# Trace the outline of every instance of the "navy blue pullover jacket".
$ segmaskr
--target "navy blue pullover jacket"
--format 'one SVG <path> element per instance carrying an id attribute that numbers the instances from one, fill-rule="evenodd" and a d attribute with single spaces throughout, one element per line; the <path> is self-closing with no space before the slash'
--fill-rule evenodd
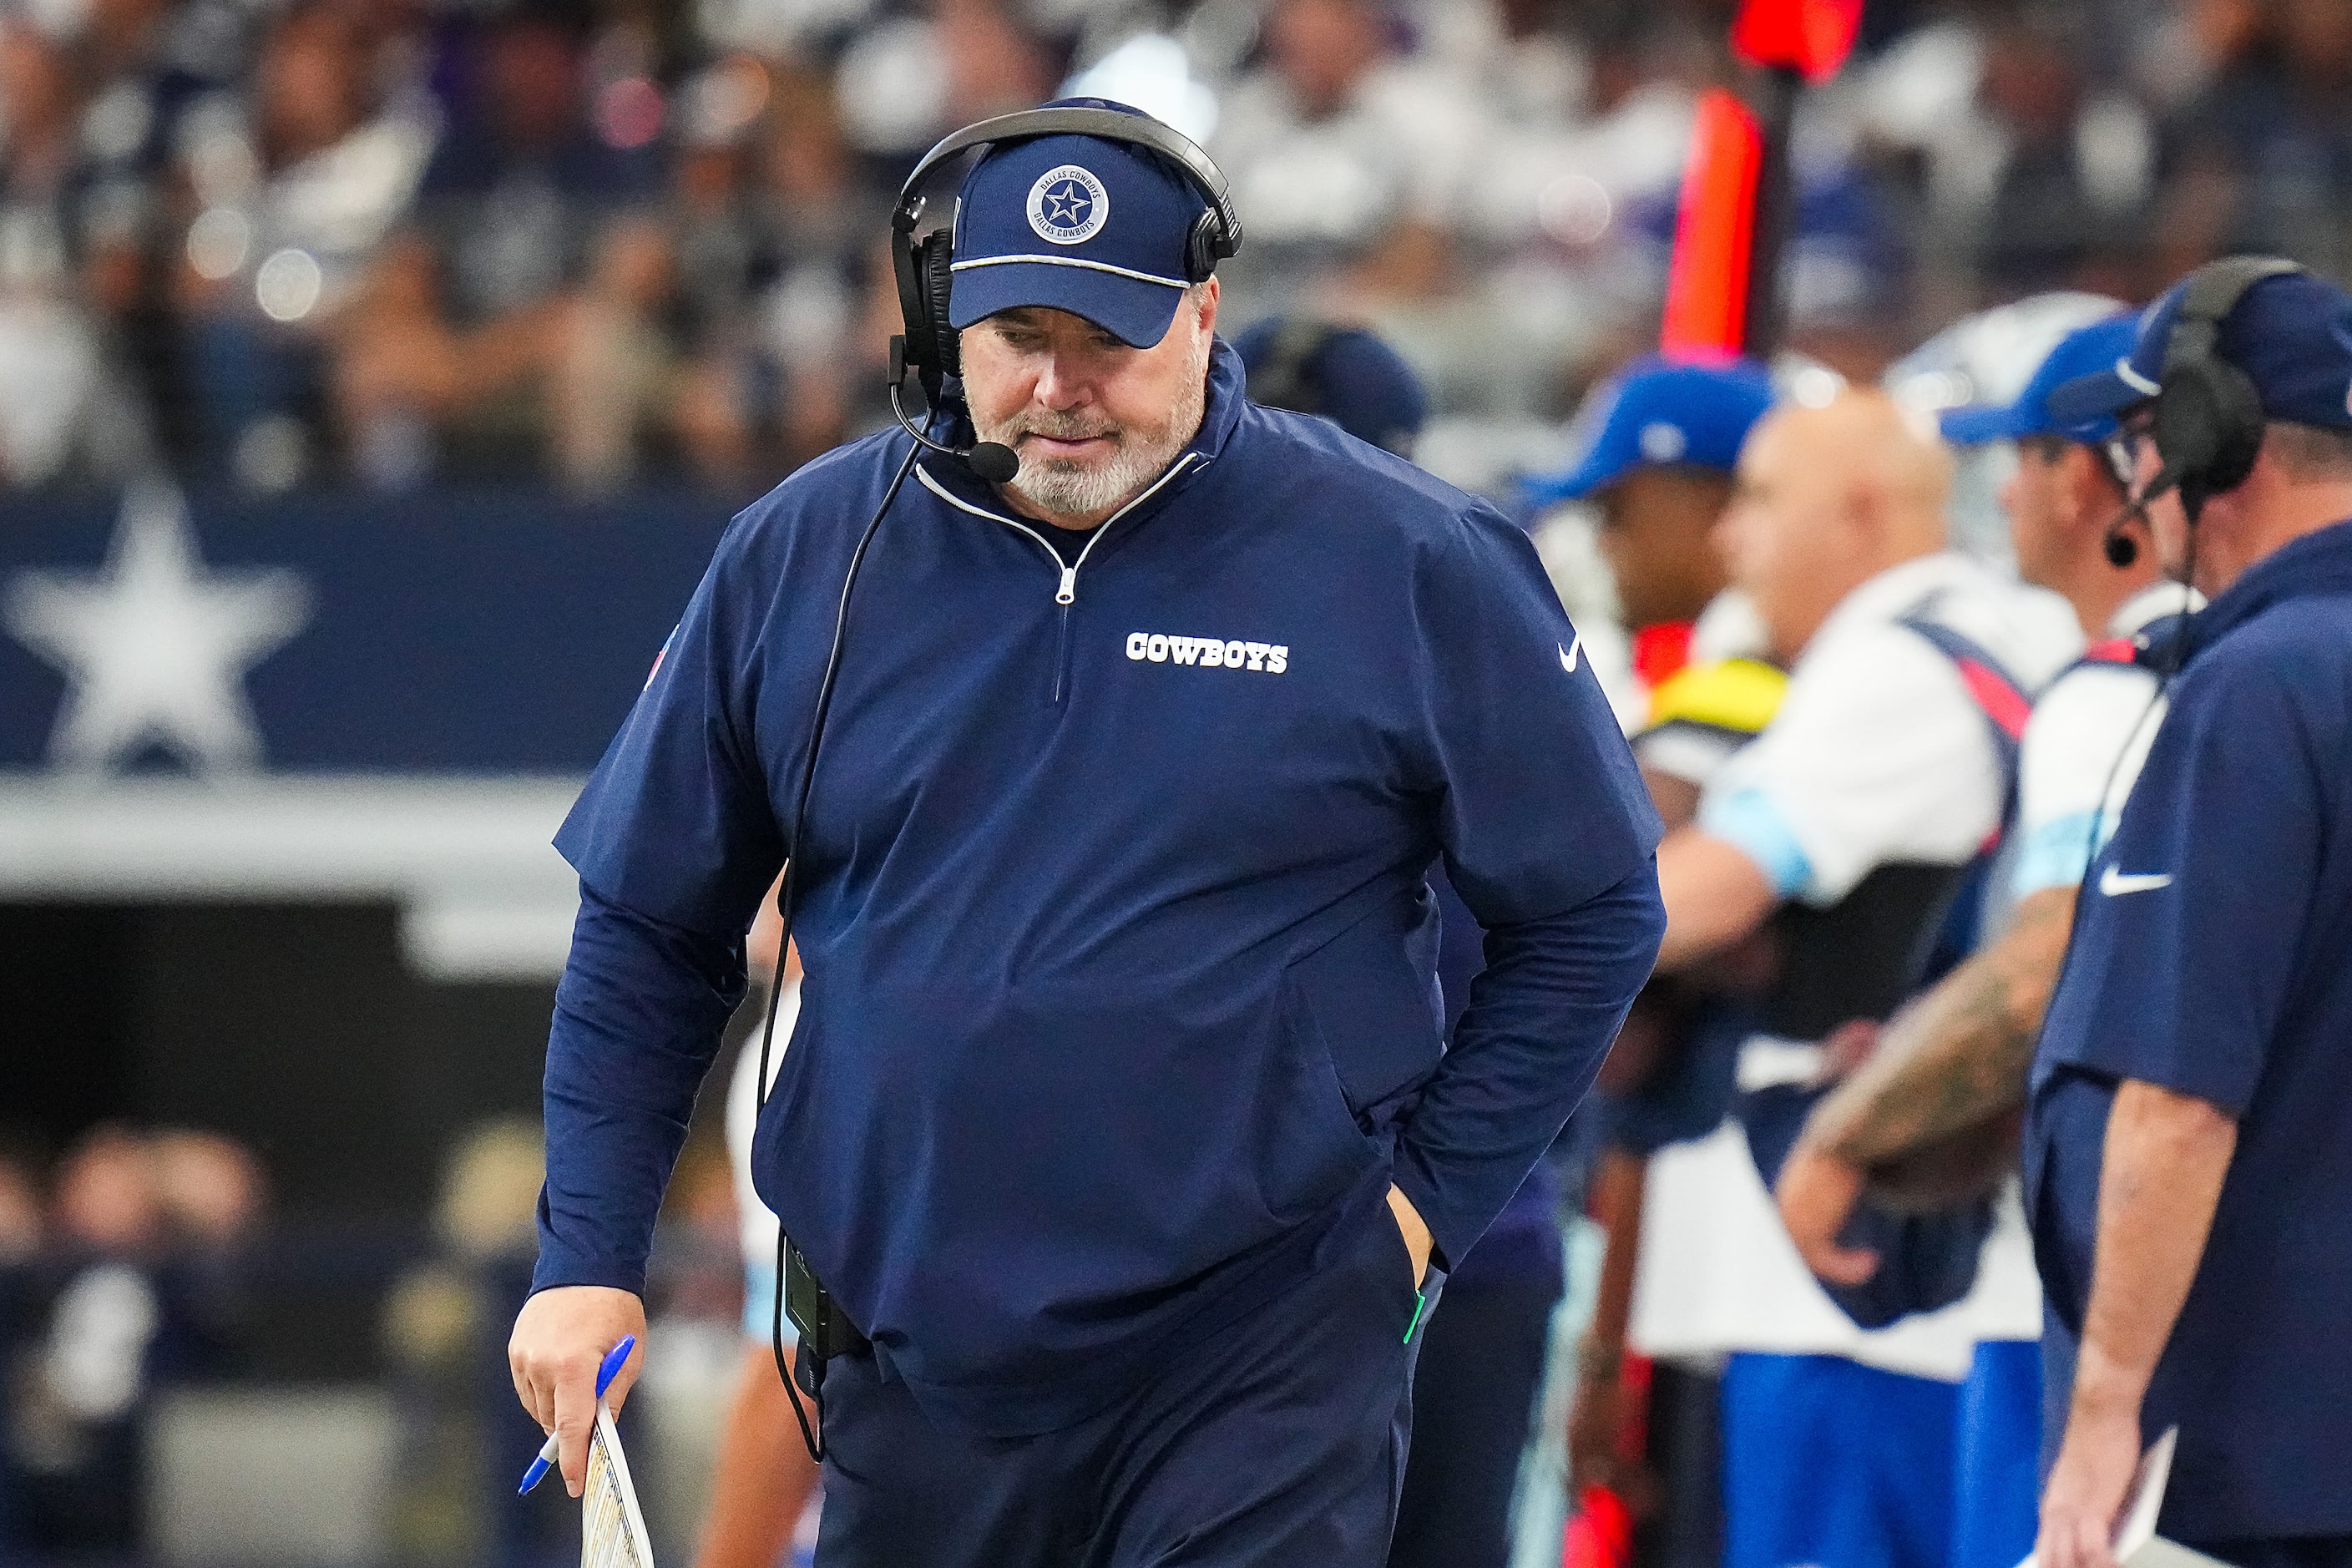
<path id="1" fill-rule="evenodd" d="M 794 856 L 803 1005 L 753 1148 L 757 1188 L 887 1365 L 936 1417 L 1004 1435 L 1051 1430 L 1105 1407 L 1150 1365 L 1312 1268 L 1312 1240 L 1353 1195 L 1393 1179 L 1429 1223 L 1442 1264 L 1467 1253 L 1581 1098 L 1654 953 L 1664 926 L 1652 858 L 1660 827 L 1605 701 L 1527 538 L 1488 507 L 1324 423 L 1247 404 L 1235 355 L 1217 345 L 1202 428 L 1157 485 L 1102 527 L 1073 567 L 960 465 L 925 460 L 881 524 L 857 586 L 803 844 L 784 838 L 848 553 L 907 447 L 895 431 L 848 445 L 800 470 L 734 521 L 652 679 L 556 839 L 581 876 L 583 904 L 549 1047 L 539 1287 L 590 1283 L 639 1290 L 659 1196 L 742 973 L 741 934 L 779 864 Z M 1438 858 L 1487 933 L 1487 964 L 1444 1051 L 1427 868 Z"/>

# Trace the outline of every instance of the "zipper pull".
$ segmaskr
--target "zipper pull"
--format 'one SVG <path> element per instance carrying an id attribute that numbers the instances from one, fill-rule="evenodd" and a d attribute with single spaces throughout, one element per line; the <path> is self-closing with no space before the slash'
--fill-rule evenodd
<path id="1" fill-rule="evenodd" d="M 1075 589 L 1077 572 L 1076 565 L 1064 565 L 1061 572 L 1060 586 L 1055 596 L 1055 604 L 1066 606 L 1075 602 Z"/>

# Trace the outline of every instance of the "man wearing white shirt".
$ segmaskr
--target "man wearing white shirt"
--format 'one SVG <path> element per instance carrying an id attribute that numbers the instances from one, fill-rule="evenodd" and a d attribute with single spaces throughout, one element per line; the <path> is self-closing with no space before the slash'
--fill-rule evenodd
<path id="1" fill-rule="evenodd" d="M 1658 861 L 1670 921 L 1659 968 L 1684 969 L 1764 932 L 1777 951 L 1778 973 L 1762 1002 L 1763 1027 L 1741 1050 L 1740 1088 L 1749 1097 L 1813 1086 L 1834 1069 L 1822 1043 L 1853 1021 L 1884 1019 L 1924 981 L 1930 948 L 1985 846 L 2001 828 L 2010 787 L 2007 735 L 2023 721 L 2024 697 L 2073 660 L 2083 640 L 2066 606 L 1948 548 L 1944 514 L 1950 456 L 1881 394 L 1852 391 L 1822 407 L 1783 407 L 1759 423 L 1741 456 L 1738 496 L 1719 534 L 1736 583 L 1752 600 L 1790 683 L 1772 722 L 1709 782 L 1696 823 L 1668 836 Z M 1711 1138 L 1659 1155 L 1650 1177 L 1660 1246 L 1645 1247 L 1634 1336 L 1652 1353 L 1722 1352 L 1727 1568 L 1941 1568 L 1950 1531 L 1950 1436 L 1974 1340 L 1968 1302 L 1865 1331 L 1815 1283 L 1778 1220 L 1740 1125 L 1729 1121 Z"/>
<path id="2" fill-rule="evenodd" d="M 2022 742 L 2008 929 L 1887 1026 L 1872 1058 L 1816 1109 L 1778 1182 L 1778 1201 L 1792 1238 L 1820 1279 L 1852 1284 L 1876 1271 L 1878 1258 L 1837 1239 L 1867 1185 L 1920 1199 L 2002 1191 L 2000 1224 L 1985 1267 L 2011 1285 L 1978 1325 L 1980 1337 L 1962 1403 L 1952 1568 L 2008 1568 L 2032 1548 L 2041 1415 L 2041 1298 L 2021 1216 L 2008 1184 L 2034 1040 L 2066 950 L 2082 873 L 2116 822 L 2163 713 L 2156 676 L 2133 659 L 2152 625 L 2187 606 L 2187 591 L 2162 576 L 2144 521 L 2129 513 L 2110 419 L 2068 427 L 2049 411 L 2049 393 L 2074 376 L 2107 367 L 2132 350 L 2137 321 L 2127 313 L 2078 330 L 2059 342 L 2011 405 L 1952 410 L 1943 417 L 1945 437 L 1958 447 L 2000 439 L 2017 443 L 2019 466 L 2001 494 L 2021 575 L 2066 597 L 2093 646 L 2040 697 Z"/>

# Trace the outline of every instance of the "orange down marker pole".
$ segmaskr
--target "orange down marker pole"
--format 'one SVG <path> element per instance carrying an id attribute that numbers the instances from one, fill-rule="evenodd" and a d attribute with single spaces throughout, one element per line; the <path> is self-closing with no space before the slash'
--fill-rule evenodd
<path id="1" fill-rule="evenodd" d="M 1666 358 L 1680 360 L 1715 359 L 1739 353 L 1744 345 L 1758 178 L 1763 149 L 1760 127 L 1748 108 L 1728 89 L 1712 89 L 1698 102 L 1692 149 L 1682 188 L 1659 349 Z"/>

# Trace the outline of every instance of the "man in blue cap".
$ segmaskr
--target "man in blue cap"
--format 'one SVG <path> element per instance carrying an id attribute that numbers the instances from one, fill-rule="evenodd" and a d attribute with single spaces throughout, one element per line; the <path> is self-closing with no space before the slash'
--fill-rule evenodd
<path id="1" fill-rule="evenodd" d="M 2163 576 L 2144 521 L 2124 513 L 2128 479 L 2111 416 L 2067 425 L 2049 406 L 2053 390 L 2130 352 L 2138 323 L 2124 312 L 2062 338 L 2011 403 L 1948 410 L 1941 429 L 1952 446 L 2012 441 L 2019 464 L 2000 492 L 2021 577 L 2067 598 L 2091 643 L 2089 653 L 2040 694 L 2021 742 L 2009 892 L 2015 905 L 2000 935 L 1888 1023 L 1868 1061 L 1812 1112 L 1775 1186 L 1789 1234 L 1817 1277 L 1848 1287 L 1870 1279 L 1883 1260 L 1839 1240 L 1864 1192 L 1901 1206 L 1980 1201 L 2002 1191 L 2015 1159 L 2014 1126 L 2043 1011 L 2063 961 L 2081 876 L 2133 781 L 2161 713 L 2154 674 L 2134 662 L 2137 637 L 2183 606 L 2184 589 Z M 1953 1568 L 2010 1568 L 2032 1547 L 2039 1488 L 2041 1303 L 2023 1225 L 2004 1195 L 2000 1223 L 1981 1259 L 1980 1273 L 2004 1284 L 1979 1300 L 1979 1344 L 1961 1402 Z"/>
<path id="2" fill-rule="evenodd" d="M 641 1323 L 645 1256 L 688 1109 L 743 978 L 743 930 L 781 864 L 804 979 L 798 1017 L 752 1145 L 754 1184 L 789 1238 L 785 1270 L 824 1445 L 824 1568 L 1289 1563 L 1378 1568 L 1404 1461 L 1412 1361 L 1440 1272 L 1466 1253 L 1552 1140 L 1595 1071 L 1659 941 L 1655 819 L 1612 715 L 1525 534 L 1486 506 L 1326 423 L 1250 405 L 1235 354 L 1217 340 L 1214 260 L 1237 240 L 1214 169 L 1171 132 L 1095 107 L 989 121 L 951 234 L 918 242 L 902 198 L 910 356 L 946 396 L 921 444 L 888 430 L 808 464 L 737 519 L 635 708 L 556 840 L 580 873 L 582 907 L 550 1042 L 540 1266 L 509 1348 L 518 1394 L 559 1439 L 567 1484 L 580 1485 L 594 1358 Z M 1487 963 L 1445 1045 L 1427 868 L 1436 859 L 1487 933 Z"/>
<path id="3" fill-rule="evenodd" d="M 1595 390 L 1580 417 L 1584 444 L 1571 467 L 1555 475 L 1530 479 L 1524 487 L 1528 501 L 1538 508 L 1570 500 L 1590 500 L 1601 513 L 1601 549 L 1612 568 L 1628 629 L 1695 621 L 1725 585 L 1724 567 L 1709 536 L 1731 498 L 1734 470 L 1746 436 L 1774 401 L 1771 382 L 1763 368 L 1748 361 L 1678 362 L 1650 354 L 1632 362 Z"/>
<path id="4" fill-rule="evenodd" d="M 1633 701 L 1622 710 L 1643 775 L 1669 828 L 1690 820 L 1707 780 L 1769 717 L 1785 678 L 1759 661 L 1756 622 L 1743 597 L 1727 593 L 1727 569 L 1712 536 L 1733 495 L 1733 473 L 1744 438 L 1774 401 L 1769 374 L 1748 360 L 1675 361 L 1651 353 L 1624 365 L 1591 391 L 1574 423 L 1580 447 L 1565 470 L 1528 479 L 1522 493 L 1532 506 L 1589 500 L 1599 513 L 1598 546 L 1608 563 L 1633 649 Z M 1651 1367 L 1644 1396 L 1630 1392 L 1624 1373 L 1630 1312 L 1644 1237 L 1645 1173 L 1650 1155 L 1677 1138 L 1701 1135 L 1719 1120 L 1709 1068 L 1727 1048 L 1725 1004 L 1704 990 L 1661 980 L 1649 987 L 1612 1059 L 1596 1114 L 1605 1131 L 1588 1185 L 1607 1240 L 1591 1325 L 1580 1346 L 1567 1437 L 1572 1485 L 1664 1499 L 1663 1514 L 1646 1526 L 1660 1550 L 1719 1536 L 1712 1444 L 1684 1440 L 1694 1426 L 1710 1432 L 1717 1396 L 1712 1365 L 1698 1358 L 1661 1360 Z M 1644 1434 L 1643 1461 L 1627 1461 L 1628 1433 Z"/>
<path id="5" fill-rule="evenodd" d="M 2025 1144 L 2027 1204 L 2049 1306 L 2054 1461 L 2043 1497 L 2037 1552 L 2042 1568 L 2102 1568 L 2143 1447 L 2172 1426 L 2179 1432 L 2158 1529 L 2170 1539 L 2245 1568 L 2352 1563 L 2352 1347 L 2343 1330 L 2352 1287 L 2352 294 L 2284 263 L 2233 258 L 2194 273 L 2145 312 L 2130 353 L 2053 398 L 2062 417 L 2117 416 L 2136 454 L 2135 488 L 2168 567 L 2211 596 L 2183 640 L 2167 716 L 2117 826 L 2086 874 L 2074 940 L 2032 1070 Z"/>

